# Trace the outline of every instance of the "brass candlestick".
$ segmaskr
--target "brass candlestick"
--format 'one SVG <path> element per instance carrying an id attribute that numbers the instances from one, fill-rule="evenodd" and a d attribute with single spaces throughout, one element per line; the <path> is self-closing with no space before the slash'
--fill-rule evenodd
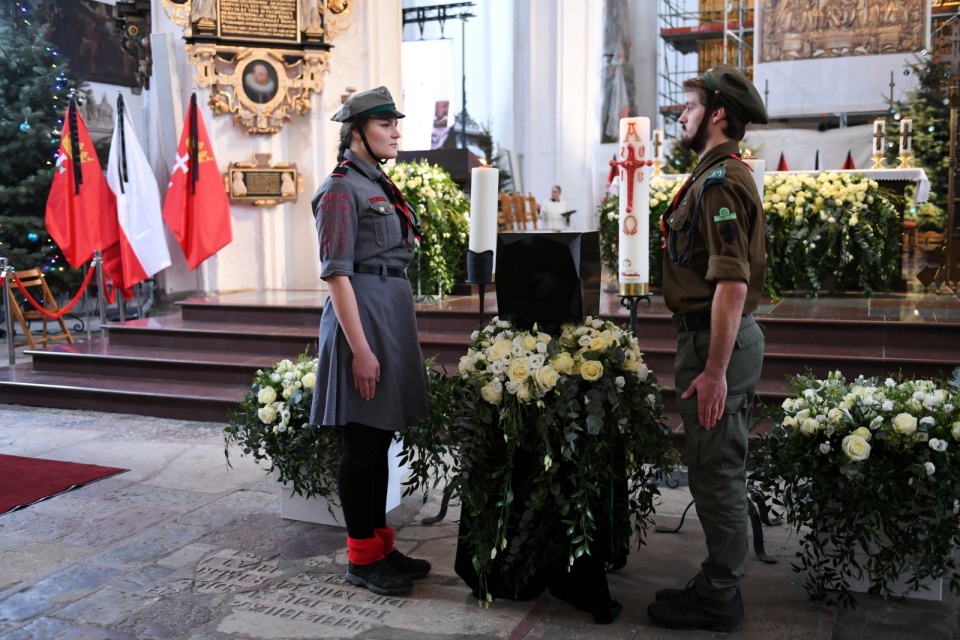
<path id="1" fill-rule="evenodd" d="M 899 155 L 899 168 L 910 168 L 910 164 L 912 153 L 906 152 Z"/>

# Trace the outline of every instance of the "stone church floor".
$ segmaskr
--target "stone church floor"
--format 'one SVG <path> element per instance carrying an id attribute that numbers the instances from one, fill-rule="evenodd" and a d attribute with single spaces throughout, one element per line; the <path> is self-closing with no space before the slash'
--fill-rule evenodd
<path id="1" fill-rule="evenodd" d="M 353 638 L 393 640 L 607 638 L 624 640 L 715 637 L 710 633 L 661 630 L 651 625 L 645 610 L 657 588 L 683 585 L 696 570 L 705 548 L 694 510 L 678 534 L 648 533 L 648 545 L 631 552 L 626 568 L 609 575 L 610 592 L 625 608 L 612 625 L 594 625 L 591 616 L 545 594 L 530 602 L 495 601 L 488 609 L 480 608 L 453 570 L 458 506 L 439 525 L 423 526 L 420 518 L 437 513 L 439 492 L 423 506 L 420 495 L 408 497 L 389 516 L 402 550 L 431 560 L 435 570 L 406 597 L 382 598 L 344 583 L 345 539 L 341 529 L 281 519 L 279 492 L 269 477 L 247 458 L 232 457 L 234 468 L 226 468 L 220 425 L 126 415 L 0 405 L 0 453 L 123 467 L 129 471 L 0 517 L 0 640 L 52 639 L 71 640 Z M 727 637 L 763 640 L 960 639 L 960 599 L 948 593 L 942 602 L 915 600 L 889 601 L 863 595 L 856 611 L 830 609 L 807 600 L 802 577 L 789 567 L 799 542 L 792 528 L 765 527 L 766 550 L 779 562 L 765 565 L 750 552 L 743 592 L 748 619 L 742 632 Z M 684 485 L 664 489 L 655 522 L 674 526 L 691 498 Z"/>

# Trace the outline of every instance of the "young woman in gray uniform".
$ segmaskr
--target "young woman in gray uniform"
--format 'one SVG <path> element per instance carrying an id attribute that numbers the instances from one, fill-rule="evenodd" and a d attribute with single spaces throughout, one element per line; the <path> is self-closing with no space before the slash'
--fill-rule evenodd
<path id="1" fill-rule="evenodd" d="M 395 432 L 427 413 L 427 377 L 419 344 L 412 292 L 406 271 L 420 236 L 416 218 L 399 191 L 380 169 L 379 164 L 397 156 L 398 119 L 402 117 L 386 87 L 353 94 L 332 119 L 342 123 L 337 167 L 320 187 L 312 202 L 319 239 L 322 277 L 330 288 L 320 325 L 317 377 L 311 423 L 343 428 L 343 447 L 338 485 L 348 536 L 348 582 L 383 595 L 398 595 L 411 591 L 411 579 L 424 576 L 431 570 L 428 561 L 409 558 L 394 548 L 393 531 L 385 522 L 388 471 L 388 451 Z"/>

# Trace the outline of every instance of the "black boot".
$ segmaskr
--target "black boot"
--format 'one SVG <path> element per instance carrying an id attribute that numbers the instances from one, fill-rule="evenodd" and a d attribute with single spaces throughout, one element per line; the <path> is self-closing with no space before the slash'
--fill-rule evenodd
<path id="1" fill-rule="evenodd" d="M 689 587 L 670 599 L 664 599 L 650 604 L 647 609 L 650 619 L 659 626 L 675 629 L 701 629 L 722 632 L 737 631 L 742 628 L 745 618 L 742 598 L 739 588 L 732 599 L 720 599 L 706 598 L 698 595 L 695 588 Z M 672 595 L 666 592 L 666 596 Z M 662 590 L 667 592 L 672 590 Z"/>
<path id="2" fill-rule="evenodd" d="M 385 560 L 396 570 L 400 573 L 410 578 L 415 579 L 424 577 L 431 571 L 431 564 L 425 560 L 411 558 L 403 554 L 399 550 L 395 550 L 385 556 Z"/>
<path id="3" fill-rule="evenodd" d="M 692 579 L 683 589 L 675 588 L 667 588 L 656 591 L 655 600 L 659 602 L 664 601 L 672 600 L 682 595 L 691 590 L 695 591 L 694 581 Z"/>
<path id="4" fill-rule="evenodd" d="M 383 558 L 371 564 L 359 565 L 349 562 L 345 580 L 350 584 L 364 588 L 381 595 L 404 595 L 410 592 L 412 588 L 412 582 L 409 577 L 399 572 Z"/>

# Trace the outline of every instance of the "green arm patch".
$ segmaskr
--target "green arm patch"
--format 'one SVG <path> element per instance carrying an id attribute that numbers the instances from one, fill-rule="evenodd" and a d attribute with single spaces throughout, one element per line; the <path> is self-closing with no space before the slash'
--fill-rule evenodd
<path id="1" fill-rule="evenodd" d="M 714 221 L 719 223 L 725 221 L 733 220 L 737 218 L 737 214 L 735 212 L 731 212 L 727 207 L 723 207 L 719 210 L 718 215 L 714 216 Z"/>

